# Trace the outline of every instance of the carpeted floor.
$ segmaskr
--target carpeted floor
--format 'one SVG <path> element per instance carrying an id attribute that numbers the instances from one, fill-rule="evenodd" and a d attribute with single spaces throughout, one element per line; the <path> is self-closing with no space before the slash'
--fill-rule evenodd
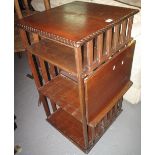
<path id="1" fill-rule="evenodd" d="M 37 91 L 35 87 L 34 81 L 26 77 L 26 73 L 30 73 L 25 55 L 24 54 L 20 60 L 15 55 L 15 111 L 17 127 L 15 131 L 15 145 L 20 145 L 22 148 L 22 152 L 18 155 L 85 155 L 80 150 L 64 137 L 56 130 L 46 122 L 45 118 L 45 114 L 42 106 L 38 107 L 38 95 Z M 133 105 L 125 101 L 123 103 L 123 111 L 117 119 L 107 131 L 100 140 L 90 152 L 89 155 L 141 155 L 140 149 L 141 145 L 141 127 L 140 118 L 141 104 Z"/>

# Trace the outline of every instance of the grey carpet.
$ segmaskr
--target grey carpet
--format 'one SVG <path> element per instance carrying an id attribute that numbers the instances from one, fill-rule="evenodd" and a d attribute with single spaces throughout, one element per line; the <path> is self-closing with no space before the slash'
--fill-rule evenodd
<path id="1" fill-rule="evenodd" d="M 23 55 L 22 59 L 18 59 L 15 55 L 15 113 L 17 117 L 16 121 L 17 123 L 17 128 L 15 131 L 15 145 L 21 145 L 23 151 L 18 155 L 83 155 L 85 154 L 64 137 L 56 130 L 46 122 L 45 118 L 45 114 L 42 106 L 38 107 L 37 105 L 38 101 L 38 95 L 37 91 L 35 87 L 34 81 L 26 77 L 26 74 L 30 72 L 25 55 Z M 107 131 L 95 146 L 90 152 L 89 155 L 141 155 L 140 149 L 141 145 L 140 140 L 141 142 L 141 132 L 140 127 L 141 129 L 140 116 L 141 104 L 133 105 L 124 101 L 123 104 L 123 111 L 117 119 Z"/>

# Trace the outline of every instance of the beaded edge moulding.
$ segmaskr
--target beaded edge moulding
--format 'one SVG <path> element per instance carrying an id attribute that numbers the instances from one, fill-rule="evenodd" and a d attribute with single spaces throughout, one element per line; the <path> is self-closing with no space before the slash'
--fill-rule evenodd
<path id="1" fill-rule="evenodd" d="M 92 33 L 89 35 L 85 37 L 78 41 L 68 40 L 70 39 L 65 38 L 55 34 L 47 32 L 44 32 L 41 30 L 33 28 L 32 27 L 27 25 L 27 26 L 22 24 L 19 22 L 18 22 L 15 24 L 16 26 L 25 30 L 29 32 L 36 33 L 40 35 L 45 37 L 54 41 L 56 41 L 62 44 L 64 44 L 70 47 L 77 48 L 81 46 L 85 43 L 89 41 L 96 36 L 102 33 L 108 29 L 109 28 L 110 28 L 115 25 L 129 17 L 132 16 L 138 12 L 139 12 L 138 8 L 137 10 L 135 9 L 134 11 L 129 14 L 118 20 L 113 21 L 113 20 L 110 22 L 109 23 L 106 27 L 103 27 L 103 28 L 96 31 L 97 32 Z"/>

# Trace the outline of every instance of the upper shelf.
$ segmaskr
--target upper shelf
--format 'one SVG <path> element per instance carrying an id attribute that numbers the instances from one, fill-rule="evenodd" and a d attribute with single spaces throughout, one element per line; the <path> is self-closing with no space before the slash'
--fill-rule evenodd
<path id="1" fill-rule="evenodd" d="M 75 53 L 73 48 L 69 47 L 47 39 L 43 39 L 38 42 L 33 44 L 27 48 L 28 51 L 34 55 L 38 57 L 43 59 L 43 60 L 48 62 L 67 72 L 72 76 L 77 77 L 77 71 L 75 57 Z M 87 60 L 86 55 L 86 51 L 83 51 L 82 56 L 83 73 L 87 71 L 86 66 Z"/>
<path id="2" fill-rule="evenodd" d="M 108 28 L 131 16 L 132 16 L 138 12 L 140 10 L 127 8 L 112 6 L 104 5 L 100 4 L 84 2 L 75 1 L 55 8 L 49 9 L 51 10 L 41 12 L 31 16 L 25 18 L 18 21 L 17 24 L 19 27 L 31 32 L 41 34 L 39 35 L 45 36 L 48 38 L 62 42 L 73 47 L 79 47 L 80 45 L 94 37 L 96 35 L 103 32 L 104 31 Z"/>
<path id="3" fill-rule="evenodd" d="M 40 57 L 46 61 L 72 74 L 72 75 L 76 75 L 77 71 L 76 68 L 74 52 L 73 48 L 70 48 L 66 46 L 59 44 L 59 45 L 55 42 L 46 39 L 42 39 L 37 43 L 33 44 L 27 48 L 28 50 L 28 51 L 37 56 Z"/>

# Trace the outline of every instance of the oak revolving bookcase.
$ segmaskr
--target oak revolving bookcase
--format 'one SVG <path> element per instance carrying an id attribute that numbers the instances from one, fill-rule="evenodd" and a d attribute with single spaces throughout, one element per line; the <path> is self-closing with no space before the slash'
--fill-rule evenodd
<path id="1" fill-rule="evenodd" d="M 39 99 L 43 106 L 47 116 L 47 121 L 87 154 L 107 129 L 117 117 L 122 110 L 122 104 L 123 96 L 132 84 L 130 78 L 135 42 L 131 36 L 132 25 L 134 16 L 139 10 L 126 8 L 76 1 L 27 17 L 18 21 L 17 24 L 21 31 L 27 31 L 33 33 L 35 43 L 30 46 L 27 46 L 27 51 L 28 59 L 31 69 L 39 94 Z M 49 105 L 54 110 L 51 113 Z M 23 43 L 26 45 L 23 36 Z"/>

